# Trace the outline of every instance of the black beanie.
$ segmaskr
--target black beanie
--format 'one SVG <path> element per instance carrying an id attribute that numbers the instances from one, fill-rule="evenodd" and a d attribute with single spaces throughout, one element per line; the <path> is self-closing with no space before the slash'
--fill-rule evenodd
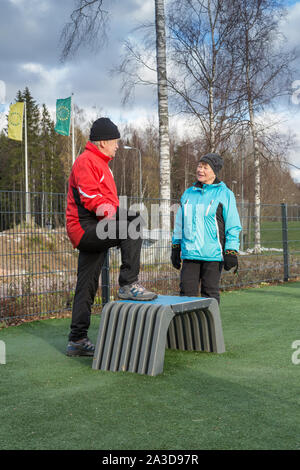
<path id="1" fill-rule="evenodd" d="M 203 162 L 208 163 L 216 175 L 217 175 L 222 168 L 224 163 L 222 158 L 220 155 L 213 153 L 209 153 L 200 158 L 199 163 Z"/>
<path id="2" fill-rule="evenodd" d="M 90 131 L 90 136 L 89 140 L 91 141 L 110 140 L 118 139 L 120 138 L 120 134 L 118 129 L 116 125 L 108 118 L 98 118 L 93 124 Z"/>

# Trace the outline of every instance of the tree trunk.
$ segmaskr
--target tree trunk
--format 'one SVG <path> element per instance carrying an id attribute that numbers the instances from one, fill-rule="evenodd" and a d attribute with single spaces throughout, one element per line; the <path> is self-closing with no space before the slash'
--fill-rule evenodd
<path id="1" fill-rule="evenodd" d="M 170 236 L 170 218 L 169 207 L 171 194 L 170 191 L 170 160 L 169 137 L 168 101 L 167 79 L 166 64 L 166 46 L 165 23 L 164 0 L 155 0 L 155 14 L 156 36 L 156 50 L 157 72 L 158 102 L 159 132 L 159 144 L 160 166 L 160 195 L 162 207 L 162 227 L 164 228 L 165 236 L 169 238 Z"/>
<path id="2" fill-rule="evenodd" d="M 260 192 L 261 183 L 260 170 L 260 163 L 258 147 L 256 129 L 254 121 L 254 117 L 251 103 L 249 103 L 249 107 L 250 125 L 253 143 L 254 170 L 255 185 L 254 190 L 254 253 L 261 253 L 261 241 L 260 218 L 261 201 Z"/>
<path id="3" fill-rule="evenodd" d="M 257 135 L 256 128 L 254 120 L 254 115 L 252 97 L 252 93 L 250 80 L 249 47 L 249 42 L 248 34 L 246 34 L 246 82 L 247 86 L 248 106 L 250 124 L 253 146 L 254 169 L 255 181 L 255 185 L 254 190 L 255 194 L 254 201 L 254 253 L 261 253 L 261 242 L 260 219 L 260 210 L 261 206 L 260 189 L 260 165 L 259 156 Z"/>
<path id="4" fill-rule="evenodd" d="M 215 151 L 215 139 L 214 124 L 215 126 L 214 117 L 214 92 L 213 85 L 210 84 L 209 89 L 209 126 L 210 146 L 210 152 L 214 153 Z"/>
<path id="5" fill-rule="evenodd" d="M 208 0 L 208 9 L 209 19 L 211 31 L 212 53 L 212 64 L 210 80 L 209 85 L 209 125 L 210 147 L 210 152 L 215 152 L 215 126 L 214 105 L 214 85 L 216 69 L 216 57 L 217 51 L 216 53 L 215 36 L 215 24 L 212 18 L 211 11 L 211 4 Z"/>

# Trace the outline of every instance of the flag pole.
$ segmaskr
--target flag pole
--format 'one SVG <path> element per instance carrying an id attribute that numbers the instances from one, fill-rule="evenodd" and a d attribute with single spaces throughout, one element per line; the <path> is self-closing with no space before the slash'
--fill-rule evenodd
<path id="1" fill-rule="evenodd" d="M 72 93 L 71 106 L 72 125 L 72 164 L 74 164 L 75 158 L 75 136 L 74 132 L 75 128 L 74 123 L 74 106 L 73 101 L 74 93 Z"/>
<path id="2" fill-rule="evenodd" d="M 30 197 L 29 193 L 28 176 L 28 155 L 27 134 L 27 113 L 26 100 L 25 98 L 24 105 L 24 133 L 25 139 L 24 137 L 25 143 L 25 194 L 26 192 L 25 201 L 26 222 L 26 223 L 30 225 Z"/>

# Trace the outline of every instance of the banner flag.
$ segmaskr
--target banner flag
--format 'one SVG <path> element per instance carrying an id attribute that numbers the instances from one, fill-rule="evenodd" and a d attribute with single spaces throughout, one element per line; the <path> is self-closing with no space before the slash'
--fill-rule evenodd
<path id="1" fill-rule="evenodd" d="M 56 104 L 56 122 L 55 131 L 60 134 L 67 136 L 71 135 L 70 134 L 71 111 L 71 97 L 64 99 L 57 99 Z"/>
<path id="2" fill-rule="evenodd" d="M 10 105 L 10 108 L 8 118 L 8 138 L 15 140 L 22 141 L 22 137 L 24 108 L 24 102 L 17 102 L 17 103 Z"/>

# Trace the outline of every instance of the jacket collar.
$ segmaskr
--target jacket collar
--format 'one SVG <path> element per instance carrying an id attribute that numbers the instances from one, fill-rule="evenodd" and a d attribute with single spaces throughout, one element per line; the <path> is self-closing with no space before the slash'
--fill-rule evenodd
<path id="1" fill-rule="evenodd" d="M 221 181 L 216 177 L 212 184 L 211 185 L 203 184 L 203 183 L 198 181 L 195 183 L 194 184 L 195 187 L 200 188 L 207 187 L 221 183 Z"/>
<path id="2" fill-rule="evenodd" d="M 98 147 L 93 144 L 89 141 L 86 144 L 85 150 L 91 151 L 93 153 L 101 158 L 108 163 L 108 162 L 112 160 L 112 158 L 102 153 L 98 148 Z"/>

